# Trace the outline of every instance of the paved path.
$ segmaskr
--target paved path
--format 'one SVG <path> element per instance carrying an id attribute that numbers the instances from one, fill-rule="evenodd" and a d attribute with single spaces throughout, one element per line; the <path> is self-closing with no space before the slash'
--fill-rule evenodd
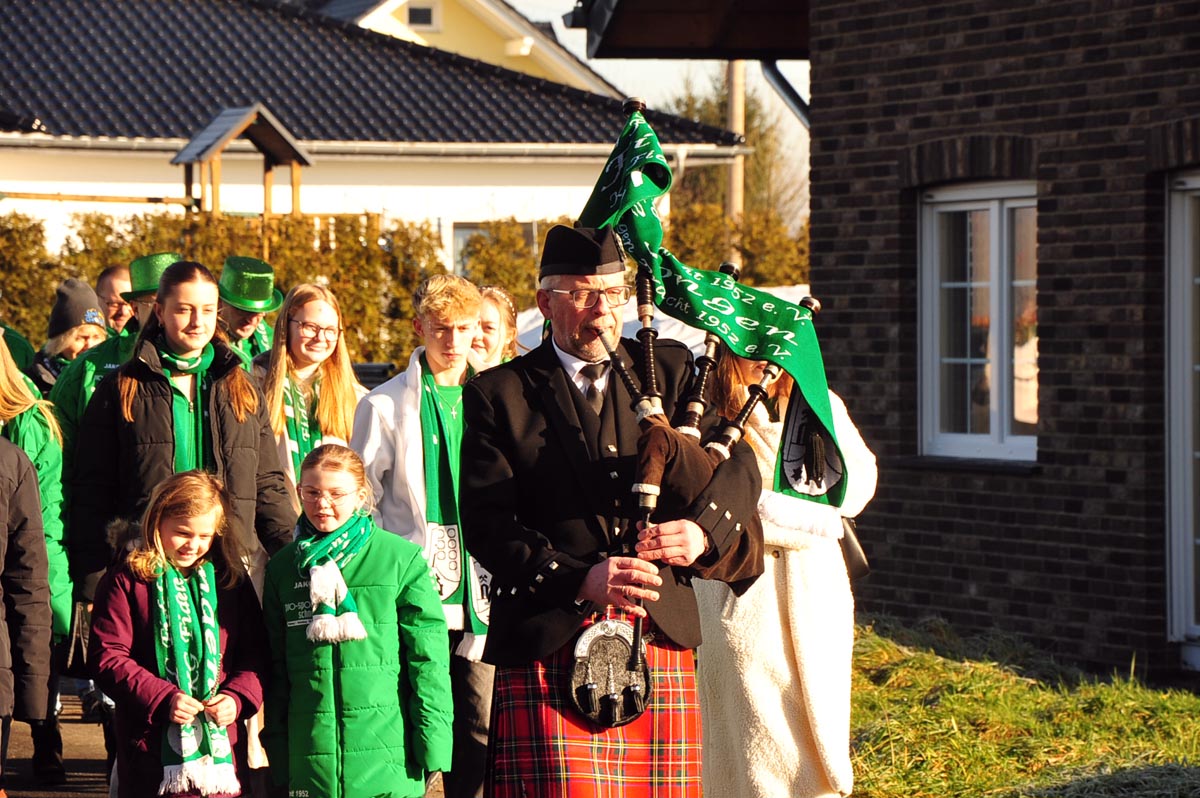
<path id="1" fill-rule="evenodd" d="M 75 696 L 63 694 L 63 709 L 60 720 L 64 741 L 64 757 L 68 780 L 66 784 L 52 787 L 41 787 L 33 780 L 30 767 L 32 749 L 28 724 L 13 722 L 5 787 L 10 798 L 57 798 L 61 796 L 93 796 L 100 798 L 108 794 L 104 771 L 105 765 L 105 752 L 100 724 L 82 722 L 80 702 Z"/>
<path id="2" fill-rule="evenodd" d="M 12 728 L 6 784 L 9 798 L 70 798 L 86 796 L 97 798 L 105 798 L 108 794 L 105 776 L 105 752 L 100 725 L 81 721 L 81 704 L 76 696 L 63 694 L 63 709 L 60 720 L 64 741 L 64 759 L 69 781 L 65 784 L 52 787 L 41 787 L 33 780 L 30 767 L 32 748 L 28 724 L 14 721 Z M 428 792 L 428 798 L 443 798 L 440 782 Z"/>

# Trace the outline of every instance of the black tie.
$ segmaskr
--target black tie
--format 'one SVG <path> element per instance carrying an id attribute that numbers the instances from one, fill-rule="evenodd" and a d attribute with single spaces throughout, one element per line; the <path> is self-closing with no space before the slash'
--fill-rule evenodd
<path id="1" fill-rule="evenodd" d="M 586 364 L 581 370 L 582 376 L 588 381 L 584 396 L 598 417 L 601 412 L 604 400 L 603 394 L 598 390 L 597 383 L 607 367 L 606 362 Z"/>

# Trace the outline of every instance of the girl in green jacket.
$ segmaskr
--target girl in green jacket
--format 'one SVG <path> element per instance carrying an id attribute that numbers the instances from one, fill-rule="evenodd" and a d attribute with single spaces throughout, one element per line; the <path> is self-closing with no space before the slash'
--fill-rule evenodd
<path id="1" fill-rule="evenodd" d="M 287 785 L 290 795 L 350 798 L 367 795 L 400 798 L 423 796 L 428 775 L 450 768 L 453 706 L 450 688 L 448 634 L 440 601 L 420 547 L 373 525 L 369 490 L 362 461 L 350 448 L 327 443 L 311 451 L 302 461 L 298 489 L 303 509 L 295 541 L 278 552 L 268 565 L 262 602 L 273 666 L 266 693 L 264 742 L 276 784 Z"/>
<path id="2" fill-rule="evenodd" d="M 35 778 L 42 784 L 59 784 L 65 780 L 61 734 L 57 723 L 58 675 L 65 658 L 65 647 L 69 632 L 73 605 L 64 535 L 61 474 L 63 453 L 61 434 L 50 403 L 42 399 L 34 384 L 20 372 L 6 345 L 0 344 L 0 435 L 20 447 L 33 463 L 37 476 L 48 562 L 55 655 L 51 660 L 50 704 L 46 720 L 32 726 L 33 754 L 32 762 Z"/>

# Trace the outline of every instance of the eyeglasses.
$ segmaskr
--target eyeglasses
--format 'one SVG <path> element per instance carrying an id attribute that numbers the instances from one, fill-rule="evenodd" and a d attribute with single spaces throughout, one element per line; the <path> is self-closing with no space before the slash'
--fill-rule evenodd
<path id="1" fill-rule="evenodd" d="M 338 327 L 323 327 L 311 322 L 300 322 L 294 319 L 289 319 L 290 322 L 298 325 L 302 337 L 311 339 L 320 335 L 328 342 L 333 342 L 337 340 L 342 330 Z"/>
<path id="2" fill-rule="evenodd" d="M 633 290 L 630 286 L 623 285 L 602 289 L 576 289 L 572 290 L 560 289 L 547 289 L 552 293 L 564 294 L 570 296 L 576 308 L 585 309 L 595 306 L 599 300 L 600 294 L 604 295 L 610 307 L 624 306 L 632 296 Z"/>
<path id="3" fill-rule="evenodd" d="M 105 301 L 104 304 L 107 310 L 111 314 L 115 314 L 126 309 L 131 309 L 130 303 L 122 301 Z"/>
<path id="4" fill-rule="evenodd" d="M 332 505 L 339 505 L 354 493 L 339 490 L 327 491 L 323 491 L 308 487 L 300 487 L 298 492 L 300 497 L 303 502 L 311 504 L 319 504 L 322 500 L 326 500 Z"/>

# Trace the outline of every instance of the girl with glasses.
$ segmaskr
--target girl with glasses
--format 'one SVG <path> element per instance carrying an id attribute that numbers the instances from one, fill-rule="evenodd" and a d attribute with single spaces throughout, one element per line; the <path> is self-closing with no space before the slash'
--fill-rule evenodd
<path id="1" fill-rule="evenodd" d="M 230 528 L 228 498 L 220 481 L 205 471 L 190 471 L 170 476 L 155 489 L 141 521 L 137 545 L 124 562 L 109 571 L 96 590 L 88 657 L 99 686 L 116 701 L 118 796 L 238 796 L 247 777 L 238 721 L 253 715 L 262 704 L 262 678 L 267 660 L 259 601 L 243 569 L 241 546 Z"/>
<path id="2" fill-rule="evenodd" d="M 290 484 L 295 485 L 300 464 L 308 453 L 324 442 L 346 443 L 350 440 L 355 408 L 367 391 L 356 379 L 343 334 L 343 318 L 336 296 L 324 286 L 302 283 L 287 294 L 275 323 L 274 341 L 270 352 L 255 359 L 255 375 L 260 379 L 266 399 L 280 463 Z"/>
<path id="3" fill-rule="evenodd" d="M 447 626 L 421 547 L 375 526 L 371 512 L 371 495 L 362 461 L 352 450 L 337 444 L 323 444 L 308 454 L 301 465 L 299 491 L 303 507 L 295 541 L 274 556 L 268 566 L 263 602 L 271 660 L 263 737 L 276 785 L 286 785 L 290 794 L 344 798 L 365 793 L 392 798 L 424 796 L 428 776 L 451 767 L 453 708 L 450 685 Z"/>

